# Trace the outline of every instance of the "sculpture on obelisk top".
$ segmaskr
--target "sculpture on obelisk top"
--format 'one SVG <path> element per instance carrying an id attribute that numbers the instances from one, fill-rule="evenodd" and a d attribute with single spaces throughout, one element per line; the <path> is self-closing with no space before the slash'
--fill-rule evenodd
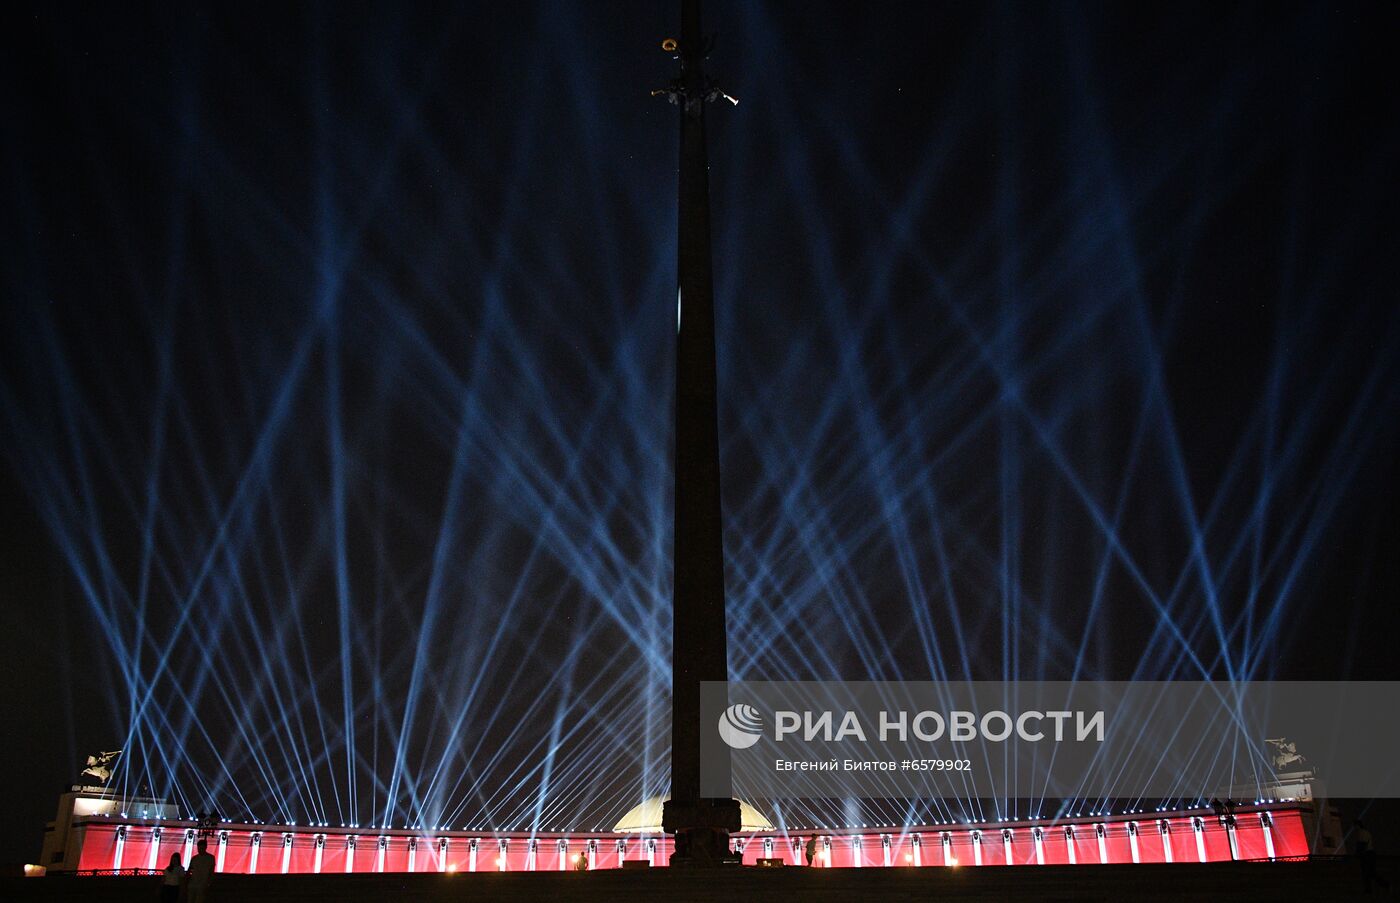
<path id="1" fill-rule="evenodd" d="M 95 779 L 99 785 L 105 785 L 110 781 L 116 761 L 121 754 L 123 750 L 114 750 L 112 751 L 103 751 L 87 757 L 86 766 L 81 773 L 81 777 Z"/>

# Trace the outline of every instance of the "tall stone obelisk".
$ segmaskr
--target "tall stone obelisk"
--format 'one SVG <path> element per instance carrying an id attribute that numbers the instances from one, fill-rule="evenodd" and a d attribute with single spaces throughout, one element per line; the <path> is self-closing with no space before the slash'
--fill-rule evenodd
<path id="1" fill-rule="evenodd" d="M 723 681 L 728 678 L 717 407 L 717 388 L 704 106 L 722 95 L 705 77 L 699 0 L 682 0 L 682 29 L 678 47 L 669 39 L 664 46 L 679 53 L 680 74 L 667 90 L 660 91 L 680 108 L 679 222 L 675 474 L 671 797 L 664 805 L 663 830 L 676 836 L 672 866 L 700 866 L 732 861 L 729 836 L 740 829 L 739 803 L 729 798 L 700 797 L 700 682 Z M 723 749 L 724 763 L 714 763 L 728 774 L 727 747 Z"/>

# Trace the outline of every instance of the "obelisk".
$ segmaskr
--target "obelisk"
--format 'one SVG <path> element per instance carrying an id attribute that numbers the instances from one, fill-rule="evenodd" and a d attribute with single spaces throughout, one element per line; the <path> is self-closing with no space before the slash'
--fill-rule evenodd
<path id="1" fill-rule="evenodd" d="M 726 797 L 702 798 L 700 783 L 700 683 L 728 679 L 717 406 L 717 390 L 705 123 L 705 104 L 722 95 L 705 77 L 699 0 L 682 0 L 682 27 L 678 46 L 669 39 L 664 46 L 679 53 L 680 76 L 663 92 L 680 109 L 680 137 L 675 466 L 671 796 L 663 808 L 663 830 L 676 836 L 672 866 L 704 866 L 734 860 L 728 836 L 740 828 L 739 802 Z M 723 762 L 710 763 L 729 775 L 728 748 L 722 749 Z"/>

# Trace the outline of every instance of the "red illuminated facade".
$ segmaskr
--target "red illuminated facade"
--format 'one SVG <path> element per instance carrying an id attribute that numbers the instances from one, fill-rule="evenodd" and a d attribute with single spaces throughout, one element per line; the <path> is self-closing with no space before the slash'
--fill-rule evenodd
<path id="1" fill-rule="evenodd" d="M 921 826 L 738 834 L 734 843 L 747 865 L 762 859 L 780 860 L 787 865 L 804 865 L 807 838 L 818 836 L 817 867 L 930 867 L 1024 865 L 1091 865 L 1105 863 L 1207 862 L 1305 857 L 1319 847 L 1315 839 L 1322 836 L 1309 801 L 1239 807 L 1229 819 L 1207 810 L 971 825 Z M 670 836 L 593 832 L 525 833 L 344 829 L 228 823 L 214 829 L 207 840 L 221 873 L 312 873 L 534 871 L 570 869 L 583 857 L 591 869 L 620 868 L 623 860 L 644 860 L 662 867 L 673 853 Z M 159 869 L 175 851 L 188 863 L 198 835 L 194 822 L 97 815 L 75 817 L 69 827 L 65 862 L 50 867 L 92 871 Z"/>

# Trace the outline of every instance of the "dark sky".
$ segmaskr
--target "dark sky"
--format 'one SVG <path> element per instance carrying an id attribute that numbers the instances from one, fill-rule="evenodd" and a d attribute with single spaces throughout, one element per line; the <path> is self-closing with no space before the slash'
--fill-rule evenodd
<path id="1" fill-rule="evenodd" d="M 673 5 L 650 3 L 9 5 L 0 32 L 3 321 L 0 325 L 0 647 L 6 813 L 0 861 L 32 859 L 57 794 L 89 751 L 128 748 L 120 781 L 241 817 L 590 828 L 666 784 L 676 111 L 647 94 L 674 74 L 658 42 L 677 28 Z M 742 103 L 710 108 L 710 136 L 732 670 L 766 678 L 1395 678 L 1395 547 L 1399 236 L 1396 5 L 801 3 L 709 3 L 715 79 Z"/>

